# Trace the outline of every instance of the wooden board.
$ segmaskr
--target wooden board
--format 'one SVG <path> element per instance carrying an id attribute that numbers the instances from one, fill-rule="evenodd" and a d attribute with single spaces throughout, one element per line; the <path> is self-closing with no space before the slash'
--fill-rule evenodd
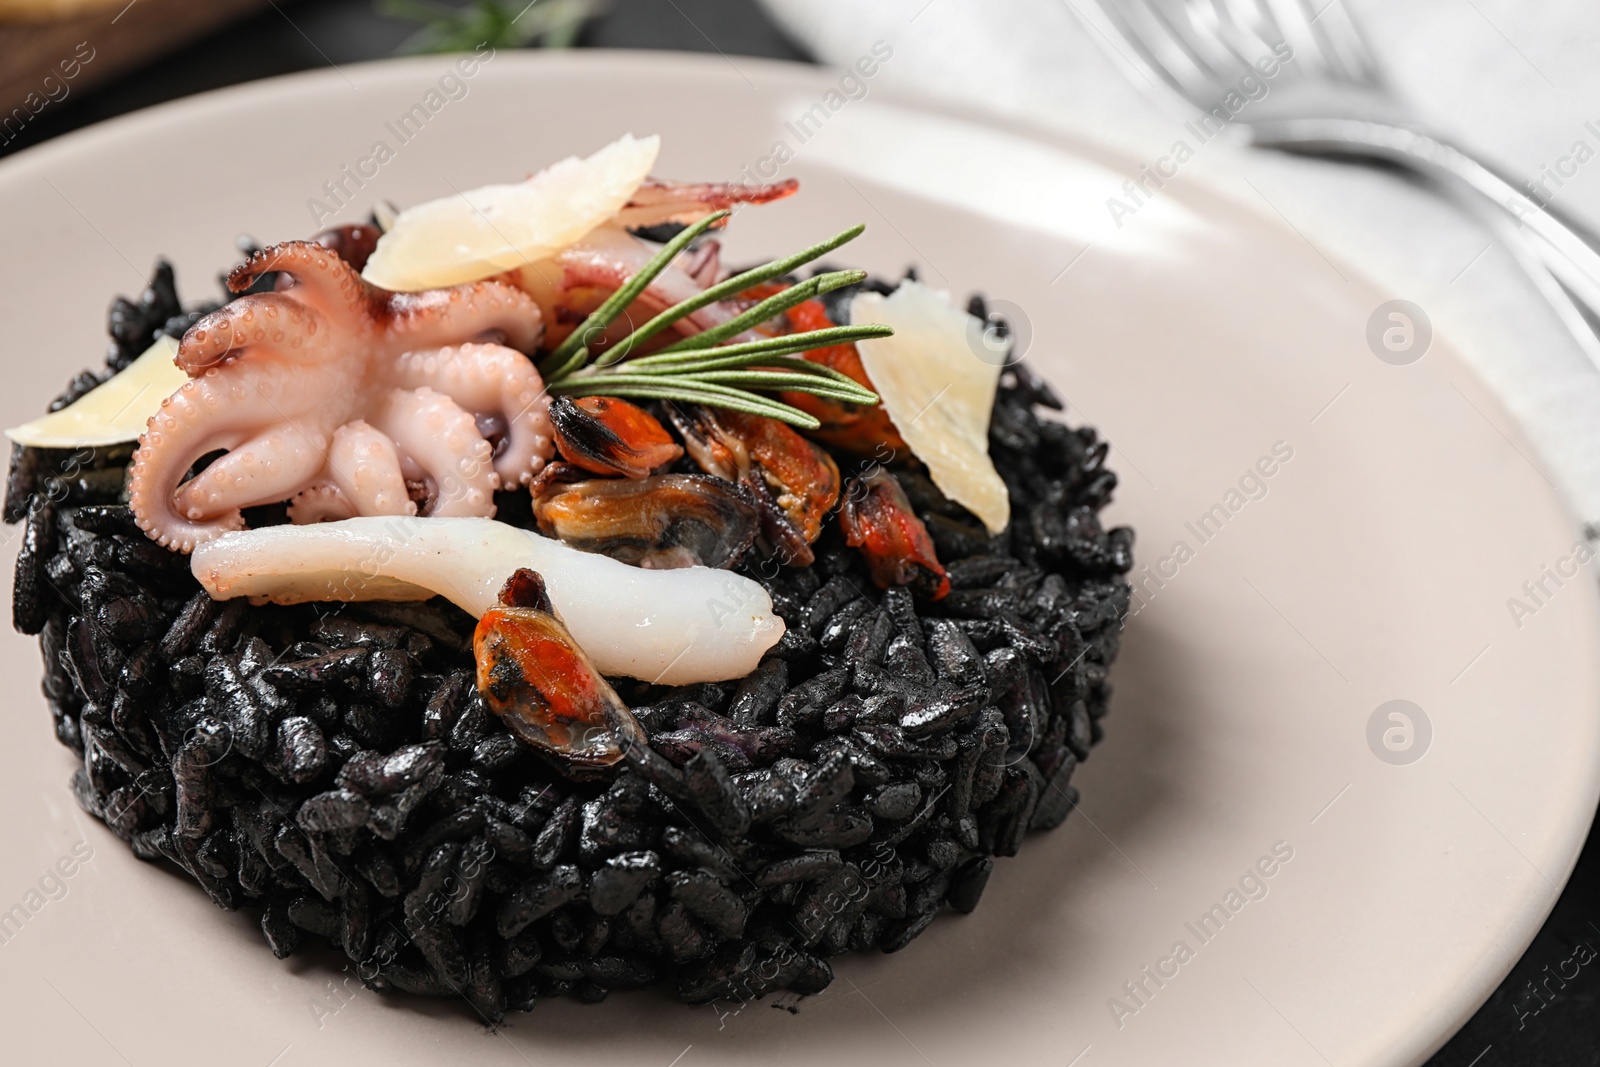
<path id="1" fill-rule="evenodd" d="M 0 145 L 14 138 L 33 116 L 71 97 L 257 9 L 265 7 L 269 0 L 134 0 L 129 4 L 49 22 L 0 22 Z"/>

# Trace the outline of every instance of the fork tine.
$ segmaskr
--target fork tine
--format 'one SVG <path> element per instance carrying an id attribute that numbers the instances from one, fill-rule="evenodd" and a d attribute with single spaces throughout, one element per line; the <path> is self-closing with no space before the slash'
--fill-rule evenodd
<path id="1" fill-rule="evenodd" d="M 1256 64 L 1264 58 L 1270 57 L 1284 38 L 1274 18 L 1253 0 L 1207 0 L 1215 18 L 1215 31 L 1219 44 L 1228 49 L 1241 73 L 1257 74 Z"/>
<path id="2" fill-rule="evenodd" d="M 1380 71 L 1343 0 L 1095 0 L 1106 21 L 1134 55 L 1146 78 L 1162 81 L 1191 104 L 1210 111 L 1238 86 L 1243 75 L 1256 73 L 1256 63 L 1286 42 L 1294 49 L 1294 61 L 1283 68 L 1294 81 L 1322 81 L 1381 93 L 1385 86 Z M 1067 0 L 1076 9 L 1078 0 Z"/>
<path id="3" fill-rule="evenodd" d="M 1225 49 L 1219 48 L 1214 34 L 1206 29 L 1203 6 L 1204 0 L 1177 0 L 1165 3 L 1161 0 L 1144 0 L 1151 19 L 1205 76 L 1209 87 L 1214 89 L 1231 81 L 1234 76 L 1235 62 Z"/>
<path id="4" fill-rule="evenodd" d="M 1360 31 L 1342 0 L 1299 0 L 1300 7 L 1305 12 L 1308 26 L 1323 43 L 1323 50 L 1338 67 L 1341 81 L 1371 89 L 1382 89 L 1384 82 L 1380 68 Z"/>
<path id="5" fill-rule="evenodd" d="M 1243 0 L 1254 25 L 1244 26 L 1225 0 L 1119 0 L 1123 23 L 1142 29 L 1141 46 L 1167 67 L 1166 78 L 1183 87 L 1184 96 L 1204 111 L 1214 111 L 1231 94 L 1241 91 L 1240 84 L 1246 75 L 1256 75 L 1256 61 L 1269 54 L 1281 37 L 1266 41 L 1259 29 L 1271 33 L 1275 24 L 1249 0 Z M 1186 68 L 1204 74 L 1204 81 L 1186 80 L 1174 66 L 1173 56 L 1181 56 Z M 1130 12 L 1137 4 L 1139 11 Z"/>
<path id="6" fill-rule="evenodd" d="M 1152 82 L 1159 80 L 1192 107 L 1216 98 L 1218 84 L 1210 68 L 1181 44 L 1181 39 L 1164 19 L 1158 17 L 1147 0 L 1095 0 L 1095 4 L 1112 30 L 1133 55 L 1133 61 Z M 1075 0 L 1068 0 L 1076 12 L 1095 29 L 1100 29 L 1079 9 Z"/>
<path id="7" fill-rule="evenodd" d="M 1231 4 L 1243 21 L 1257 23 L 1266 29 L 1262 36 L 1267 43 L 1266 52 L 1286 42 L 1292 47 L 1294 55 L 1292 69 L 1296 78 L 1311 80 L 1323 78 L 1341 82 L 1349 80 L 1348 72 L 1339 61 L 1328 41 L 1315 27 L 1315 11 L 1311 5 L 1319 0 L 1231 0 Z M 1331 0 L 1320 0 L 1325 5 Z"/>
<path id="8" fill-rule="evenodd" d="M 1250 63 L 1272 54 L 1286 39 L 1282 26 L 1269 8 L 1258 0 L 1214 0 L 1226 14 L 1226 20 L 1240 40 L 1245 42 L 1244 52 Z"/>
<path id="9" fill-rule="evenodd" d="M 1287 41 L 1293 48 L 1296 77 L 1324 78 L 1340 84 L 1375 85 L 1376 69 L 1339 0 L 1213 0 L 1228 13 L 1226 21 L 1238 34 L 1230 39 L 1239 55 L 1249 63 L 1273 51 L 1276 46 Z M 1250 41 L 1248 46 L 1239 45 L 1241 37 Z"/>
<path id="10" fill-rule="evenodd" d="M 1270 9 L 1295 52 L 1294 64 L 1303 75 L 1339 84 L 1359 83 L 1353 71 L 1327 34 L 1317 24 L 1336 4 L 1336 0 L 1254 0 Z"/>
<path id="11" fill-rule="evenodd" d="M 1205 55 L 1218 80 L 1231 86 L 1237 83 L 1242 68 L 1249 68 L 1249 60 L 1242 58 L 1233 45 L 1231 29 L 1214 0 L 1181 0 L 1182 18 L 1173 20 L 1188 30 L 1187 43 L 1193 51 Z"/>
<path id="12" fill-rule="evenodd" d="M 1271 51 L 1274 46 L 1286 39 L 1282 27 L 1268 5 L 1258 0 L 1217 0 L 1226 11 L 1228 19 L 1240 32 L 1249 36 L 1265 51 Z"/>

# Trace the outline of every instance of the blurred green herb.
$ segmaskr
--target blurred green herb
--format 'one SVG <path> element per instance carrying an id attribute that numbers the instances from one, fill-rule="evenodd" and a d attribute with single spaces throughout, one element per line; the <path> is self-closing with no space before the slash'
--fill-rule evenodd
<path id="1" fill-rule="evenodd" d="M 573 45 L 586 20 L 603 12 L 606 0 L 472 0 L 461 7 L 432 0 L 378 0 L 377 7 L 382 14 L 423 24 L 421 29 L 401 45 L 399 51 L 404 54 L 470 52 L 485 44 L 495 49 L 524 47 L 536 42 L 546 48 L 566 48 Z"/>

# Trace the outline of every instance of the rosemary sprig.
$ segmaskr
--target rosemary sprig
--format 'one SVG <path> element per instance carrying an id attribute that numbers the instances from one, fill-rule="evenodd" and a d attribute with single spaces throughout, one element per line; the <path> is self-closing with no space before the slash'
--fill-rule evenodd
<path id="1" fill-rule="evenodd" d="M 540 366 L 541 373 L 553 378 L 560 378 L 570 361 L 581 352 L 587 358 L 586 342 L 589 338 L 598 337 L 627 306 L 632 303 L 681 251 L 702 233 L 729 215 L 729 210 L 715 212 L 687 227 L 668 242 L 630 279 L 613 293 L 558 345 Z"/>
<path id="2" fill-rule="evenodd" d="M 658 354 L 674 353 L 694 349 L 705 349 L 771 319 L 803 301 L 864 280 L 868 274 L 862 270 L 847 270 L 820 274 L 789 287 L 755 305 L 728 321 L 664 347 Z"/>
<path id="3" fill-rule="evenodd" d="M 596 365 L 605 365 L 623 357 L 630 347 L 644 342 L 675 322 L 701 308 L 738 294 L 755 285 L 789 273 L 800 266 L 813 261 L 859 236 L 865 229 L 864 224 L 858 224 L 824 241 L 786 257 L 745 271 L 705 290 L 662 312 L 636 330 L 613 352 L 601 357 Z"/>
<path id="4" fill-rule="evenodd" d="M 828 366 L 797 357 L 797 353 L 893 333 L 884 324 L 854 324 L 726 344 L 722 343 L 818 295 L 859 282 L 867 275 L 857 270 L 825 272 L 788 287 L 717 326 L 674 343 L 650 355 L 624 360 L 637 346 L 698 309 L 791 271 L 850 241 L 865 229 L 859 225 L 799 252 L 741 273 L 658 314 L 591 361 L 588 340 L 599 337 L 689 243 L 727 216 L 727 211 L 715 213 L 682 230 L 539 363 L 550 393 L 575 396 L 600 395 L 696 403 L 766 416 L 809 429 L 818 428 L 818 420 L 797 408 L 759 393 L 770 391 L 802 392 L 829 400 L 860 405 L 876 405 L 880 398 L 870 389 Z"/>
<path id="5" fill-rule="evenodd" d="M 682 382 L 675 379 L 639 378 L 605 375 L 571 383 L 559 390 L 563 395 L 582 396 L 600 394 L 625 398 L 664 400 L 714 406 L 773 418 L 807 429 L 817 429 L 821 423 L 812 416 L 794 407 L 745 390 L 716 385 Z"/>
<path id="6" fill-rule="evenodd" d="M 523 47 L 537 40 L 546 48 L 568 48 L 574 43 L 586 20 L 604 11 L 602 0 L 533 0 L 474 0 L 461 8 L 430 0 L 377 0 L 379 13 L 423 24 L 399 49 L 403 54 L 468 52 L 485 45 L 498 49 Z"/>
<path id="7" fill-rule="evenodd" d="M 891 335 L 893 329 L 881 323 L 832 327 L 706 349 L 683 351 L 667 351 L 630 361 L 628 366 L 634 370 L 666 366 L 684 370 L 713 359 L 724 366 L 731 365 L 725 361 L 739 357 L 746 363 L 760 363 L 763 357 L 782 355 L 795 351 L 803 351 L 873 337 Z"/>
<path id="8" fill-rule="evenodd" d="M 764 356 L 757 360 L 752 357 L 731 357 L 727 359 L 708 359 L 694 366 L 694 373 L 748 368 L 758 362 L 761 368 L 789 370 L 829 381 L 843 389 L 857 393 L 856 402 L 871 404 L 872 391 L 840 372 L 800 358 L 786 356 Z M 683 368 L 674 366 L 634 367 L 630 365 L 629 373 L 647 374 L 667 376 L 682 373 Z"/>
<path id="9" fill-rule="evenodd" d="M 751 388 L 781 390 L 802 390 L 821 397 L 856 403 L 864 403 L 863 395 L 876 395 L 858 388 L 849 389 L 820 382 L 815 375 L 800 373 L 783 373 L 760 370 L 729 370 L 707 372 L 685 379 L 697 383 L 730 385 Z"/>

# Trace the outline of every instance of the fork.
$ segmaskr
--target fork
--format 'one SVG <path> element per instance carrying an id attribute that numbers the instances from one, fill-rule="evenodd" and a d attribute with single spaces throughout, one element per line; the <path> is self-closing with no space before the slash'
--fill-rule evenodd
<path id="1" fill-rule="evenodd" d="M 1593 361 L 1600 364 L 1600 240 L 1590 230 L 1523 192 L 1518 183 L 1494 166 L 1426 128 L 1400 105 L 1341 0 L 1325 0 L 1315 9 L 1310 0 L 1093 0 L 1103 18 L 1098 23 L 1073 0 L 1066 2 L 1118 56 L 1198 113 L 1244 133 L 1251 145 L 1316 156 L 1349 158 L 1397 165 L 1422 176 L 1488 215 L 1490 223 Z"/>

